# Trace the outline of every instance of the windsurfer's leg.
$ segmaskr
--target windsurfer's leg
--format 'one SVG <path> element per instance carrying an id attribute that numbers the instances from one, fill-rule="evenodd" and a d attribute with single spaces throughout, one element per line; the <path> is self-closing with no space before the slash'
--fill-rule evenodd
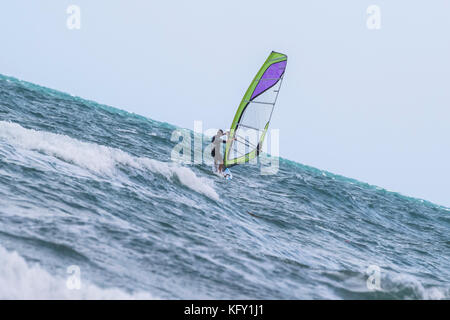
<path id="1" fill-rule="evenodd" d="M 223 159 L 222 155 L 219 153 L 218 152 L 219 156 L 219 161 L 218 159 L 219 168 L 218 166 L 219 172 L 222 172 L 224 168 Z"/>
<path id="2" fill-rule="evenodd" d="M 218 169 L 218 172 L 222 172 L 223 170 L 223 158 L 220 152 L 219 153 L 217 149 L 215 153 L 214 160 L 215 164 Z"/>

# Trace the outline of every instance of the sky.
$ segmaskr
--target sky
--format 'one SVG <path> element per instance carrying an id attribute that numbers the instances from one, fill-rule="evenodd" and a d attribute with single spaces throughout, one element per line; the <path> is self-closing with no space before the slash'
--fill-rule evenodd
<path id="1" fill-rule="evenodd" d="M 0 5 L 0 73 L 193 130 L 194 120 L 202 120 L 204 128 L 228 128 L 240 101 L 255 74 L 272 50 L 285 53 L 289 57 L 287 69 L 270 128 L 280 130 L 280 156 L 288 159 L 395 191 L 450 207 L 450 18 L 450 0 L 423 1 L 331 0 L 299 1 L 232 0 L 220 1 L 77 0 L 65 1 L 44 0 L 34 1 L 3 1 Z M 80 29 L 69 29 L 67 7 L 77 5 L 81 11 Z M 366 11 L 373 4 L 379 8 L 379 29 L 369 29 L 367 20 L 374 17 Z"/>

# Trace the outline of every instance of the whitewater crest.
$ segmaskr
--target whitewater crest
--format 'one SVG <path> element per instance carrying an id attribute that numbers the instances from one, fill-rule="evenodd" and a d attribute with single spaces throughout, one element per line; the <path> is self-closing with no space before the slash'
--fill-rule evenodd
<path id="1" fill-rule="evenodd" d="M 141 170 L 148 170 L 161 175 L 170 180 L 177 180 L 184 185 L 197 192 L 205 195 L 215 200 L 220 198 L 214 189 L 213 183 L 206 178 L 198 177 L 191 169 L 174 164 L 159 161 L 143 157 L 135 157 L 119 149 L 93 143 L 80 141 L 65 135 L 25 128 L 16 123 L 10 122 L 0 121 L 0 139 L 16 148 L 28 150 L 37 151 L 57 158 L 102 175 L 114 176 L 117 171 L 117 165 L 121 165 L 135 168 Z"/>
<path id="2" fill-rule="evenodd" d="M 114 300 L 118 299 L 123 300 L 128 300 L 155 299 L 154 296 L 146 292 L 129 293 L 117 288 L 109 288 L 105 289 L 83 281 L 79 290 L 70 290 L 67 286 L 67 279 L 52 275 L 37 264 L 30 265 L 16 252 L 11 252 L 0 246 L 0 300 L 10 299 L 13 300 L 53 300 L 57 299 L 72 300 Z"/>

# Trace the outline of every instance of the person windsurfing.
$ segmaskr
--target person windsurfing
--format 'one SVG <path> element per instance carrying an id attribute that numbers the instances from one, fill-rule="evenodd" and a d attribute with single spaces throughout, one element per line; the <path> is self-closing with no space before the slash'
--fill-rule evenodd
<path id="1" fill-rule="evenodd" d="M 214 159 L 214 163 L 215 167 L 219 173 L 222 173 L 224 169 L 223 168 L 223 157 L 221 153 L 221 143 L 226 143 L 227 141 L 222 139 L 222 136 L 226 135 L 228 139 L 230 133 L 229 131 L 225 133 L 224 133 L 222 129 L 219 129 L 216 135 L 212 137 L 212 148 L 211 155 Z"/>

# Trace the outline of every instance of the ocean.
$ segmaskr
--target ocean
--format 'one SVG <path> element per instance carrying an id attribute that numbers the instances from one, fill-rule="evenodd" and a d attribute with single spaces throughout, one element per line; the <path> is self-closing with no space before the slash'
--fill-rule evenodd
<path id="1" fill-rule="evenodd" d="M 0 299 L 450 299 L 450 209 L 281 158 L 277 175 L 261 175 L 258 163 L 232 167 L 233 180 L 224 180 L 211 172 L 211 166 L 206 164 L 184 164 L 171 161 L 171 153 L 176 143 L 171 139 L 175 126 L 5 76 L 0 76 Z M 205 137 L 204 146 L 210 141 Z"/>

